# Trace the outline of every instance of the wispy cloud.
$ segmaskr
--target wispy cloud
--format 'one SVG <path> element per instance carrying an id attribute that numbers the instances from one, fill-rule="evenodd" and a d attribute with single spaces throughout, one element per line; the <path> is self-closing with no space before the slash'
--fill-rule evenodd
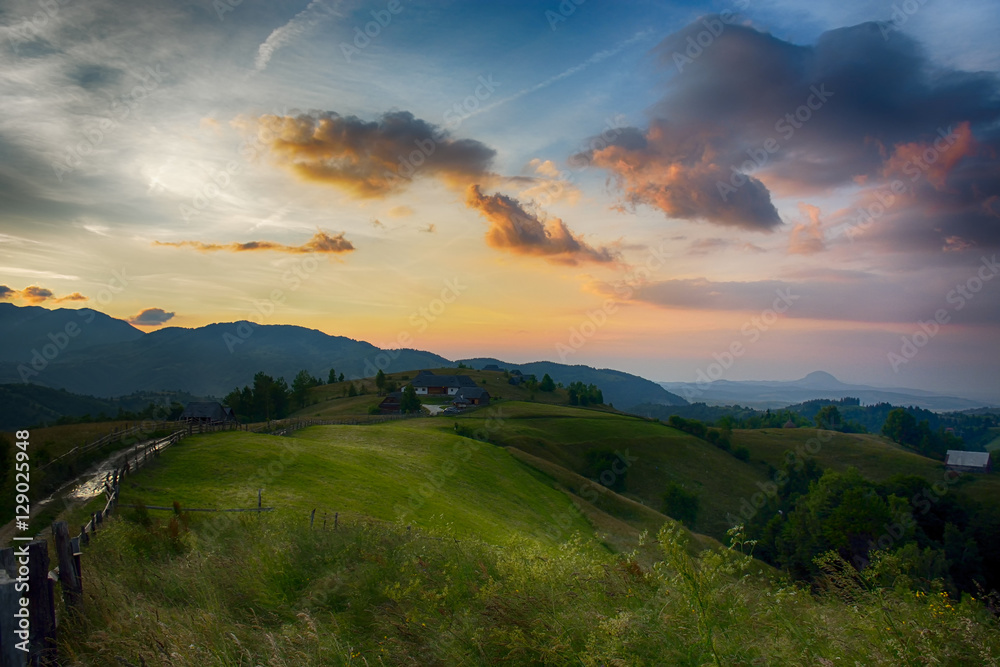
<path id="1" fill-rule="evenodd" d="M 599 63 L 620 53 L 629 47 L 649 37 L 655 33 L 651 30 L 644 30 L 623 41 L 611 48 L 597 52 L 582 62 L 563 71 L 539 83 L 516 92 L 491 104 L 482 107 L 468 114 L 468 118 L 488 112 L 498 107 L 548 87 L 561 80 L 568 78 L 585 70 L 591 66 Z"/>
<path id="2" fill-rule="evenodd" d="M 335 254 L 352 252 L 356 249 L 351 242 L 345 238 L 344 233 L 340 233 L 333 235 L 323 231 L 318 231 L 310 240 L 299 246 L 293 246 L 271 241 L 236 242 L 225 244 L 190 241 L 169 242 L 153 241 L 154 245 L 159 246 L 183 248 L 192 248 L 204 252 L 226 251 L 231 252 L 274 251 L 296 254 L 317 253 L 331 253 Z"/>
<path id="3" fill-rule="evenodd" d="M 798 207 L 808 222 L 797 224 L 791 231 L 788 250 L 789 254 L 812 254 L 820 252 L 826 249 L 820 211 L 818 207 L 801 202 Z"/>
<path id="4" fill-rule="evenodd" d="M 312 27 L 333 15 L 338 15 L 338 9 L 341 3 L 336 0 L 312 0 L 307 7 L 282 26 L 272 31 L 265 41 L 259 46 L 254 65 L 256 72 L 264 71 L 276 51 L 300 38 Z"/>
<path id="5" fill-rule="evenodd" d="M 0 273 L 30 277 L 58 280 L 79 280 L 80 278 L 75 275 L 69 275 L 48 271 L 29 269 L 17 267 L 0 267 Z"/>

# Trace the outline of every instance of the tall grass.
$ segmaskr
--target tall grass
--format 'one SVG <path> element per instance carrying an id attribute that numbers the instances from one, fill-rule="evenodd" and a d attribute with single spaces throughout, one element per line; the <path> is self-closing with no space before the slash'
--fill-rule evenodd
<path id="1" fill-rule="evenodd" d="M 379 523 L 358 523 L 327 531 L 288 525 L 278 516 L 238 516 L 220 532 L 200 530 L 199 518 L 148 519 L 138 512 L 130 519 L 117 520 L 93 542 L 84 559 L 85 600 L 82 615 L 65 618 L 59 630 L 66 665 L 309 665 L 481 665 L 500 664 L 605 665 L 896 664 L 997 665 L 1000 652 L 1000 629 L 980 601 L 881 589 L 850 574 L 830 555 L 824 563 L 829 573 L 827 590 L 816 594 L 783 580 L 763 578 L 738 535 L 733 548 L 691 556 L 680 530 L 665 528 L 657 536 L 664 560 L 647 570 L 633 556 L 600 553 L 577 536 L 556 549 L 519 538 L 498 546 Z"/>

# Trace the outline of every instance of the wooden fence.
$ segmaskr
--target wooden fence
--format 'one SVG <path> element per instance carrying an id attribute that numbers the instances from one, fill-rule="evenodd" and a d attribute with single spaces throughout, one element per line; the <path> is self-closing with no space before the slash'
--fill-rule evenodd
<path id="1" fill-rule="evenodd" d="M 38 469 L 43 470 L 57 462 L 63 459 L 73 457 L 78 457 L 111 443 L 118 442 L 132 435 L 138 434 L 147 429 L 147 427 L 141 424 L 114 430 L 110 433 L 92 442 L 75 447 L 43 465 Z"/>
<path id="2" fill-rule="evenodd" d="M 177 432 L 168 437 L 150 442 L 135 451 L 134 456 L 126 455 L 120 458 L 113 472 L 108 472 L 103 483 L 106 501 L 103 509 L 93 514 L 77 536 L 71 536 L 68 524 L 64 521 L 57 521 L 50 527 L 58 566 L 50 571 L 49 545 L 47 539 L 13 538 L 16 546 L 0 550 L 0 667 L 50 666 L 59 664 L 56 649 L 56 601 L 54 584 L 58 582 L 67 608 L 78 608 L 82 602 L 83 580 L 81 560 L 82 550 L 116 509 L 118 503 L 121 480 L 167 447 L 179 441 L 183 433 Z"/>
<path id="3" fill-rule="evenodd" d="M 350 425 L 371 424 L 408 418 L 408 415 L 374 415 L 370 416 L 325 420 L 284 420 L 252 425 L 242 425 L 231 422 L 188 422 L 169 436 L 148 442 L 120 455 L 114 462 L 114 470 L 106 474 L 103 485 L 106 502 L 103 509 L 93 514 L 74 537 L 66 521 L 55 521 L 51 528 L 56 564 L 51 570 L 49 543 L 44 537 L 39 539 L 14 537 L 15 546 L 0 550 L 0 667 L 57 666 L 59 662 L 56 647 L 56 582 L 67 609 L 79 609 L 82 604 L 84 579 L 81 557 L 83 550 L 97 534 L 119 506 L 120 485 L 123 479 L 185 437 L 196 434 L 233 430 L 288 435 L 297 430 L 315 425 Z M 81 454 L 141 430 L 137 425 L 66 453 Z M 223 510 L 186 508 L 182 511 L 258 512 L 271 511 L 273 507 L 262 507 L 259 494 L 257 508 Z M 339 513 L 332 513 L 332 528 L 337 529 L 339 522 Z M 310 528 L 316 520 L 316 509 L 310 513 Z M 145 506 L 154 510 L 175 510 L 167 507 Z M 328 514 L 321 517 L 323 529 L 327 527 Z"/>

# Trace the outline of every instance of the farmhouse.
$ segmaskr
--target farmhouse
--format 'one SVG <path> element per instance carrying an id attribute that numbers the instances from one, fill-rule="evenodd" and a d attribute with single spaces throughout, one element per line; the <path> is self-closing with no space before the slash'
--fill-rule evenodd
<path id="1" fill-rule="evenodd" d="M 508 383 L 516 386 L 529 381 L 536 381 L 535 375 L 532 374 L 526 375 L 520 371 L 515 369 L 509 373 L 510 377 Z"/>
<path id="2" fill-rule="evenodd" d="M 180 415 L 178 421 L 199 422 L 237 422 L 236 416 L 231 408 L 224 406 L 217 402 L 189 402 Z"/>
<path id="3" fill-rule="evenodd" d="M 417 395 L 443 395 L 452 396 L 456 395 L 460 388 L 477 386 L 474 380 L 465 375 L 435 375 L 429 372 L 421 372 L 411 383 Z"/>
<path id="4" fill-rule="evenodd" d="M 453 402 L 456 407 L 466 407 L 470 405 L 475 405 L 477 406 L 490 404 L 490 395 L 484 388 L 475 386 L 471 387 L 462 387 L 456 394 Z"/>
<path id="5" fill-rule="evenodd" d="M 990 453 L 986 452 L 974 452 L 955 450 L 947 450 L 946 469 L 962 472 L 971 472 L 988 473 L 991 469 Z"/>
<path id="6" fill-rule="evenodd" d="M 396 414 L 400 412 L 402 395 L 402 391 L 394 391 L 396 392 L 391 392 L 379 403 L 378 407 L 381 414 Z"/>
<path id="7" fill-rule="evenodd" d="M 494 364 L 486 364 L 482 370 L 487 371 L 493 371 L 502 372 L 504 369 L 499 366 L 500 365 Z"/>

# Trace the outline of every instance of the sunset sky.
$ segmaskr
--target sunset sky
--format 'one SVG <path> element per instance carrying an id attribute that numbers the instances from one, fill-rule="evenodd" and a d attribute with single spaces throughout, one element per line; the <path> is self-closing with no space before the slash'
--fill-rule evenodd
<path id="1" fill-rule="evenodd" d="M 394 348 L 405 333 L 415 346 L 453 359 L 487 355 L 519 363 L 543 359 L 620 369 L 655 380 L 690 381 L 722 359 L 725 379 L 793 379 L 823 369 L 848 382 L 931 389 L 1000 403 L 1000 82 L 1000 17 L 995 0 L 882 2 L 761 0 L 671 3 L 642 1 L 484 2 L 207 0 L 140 2 L 7 0 L 0 8 L 0 298 L 22 306 L 95 308 L 147 330 L 239 320 L 301 325 Z"/>

